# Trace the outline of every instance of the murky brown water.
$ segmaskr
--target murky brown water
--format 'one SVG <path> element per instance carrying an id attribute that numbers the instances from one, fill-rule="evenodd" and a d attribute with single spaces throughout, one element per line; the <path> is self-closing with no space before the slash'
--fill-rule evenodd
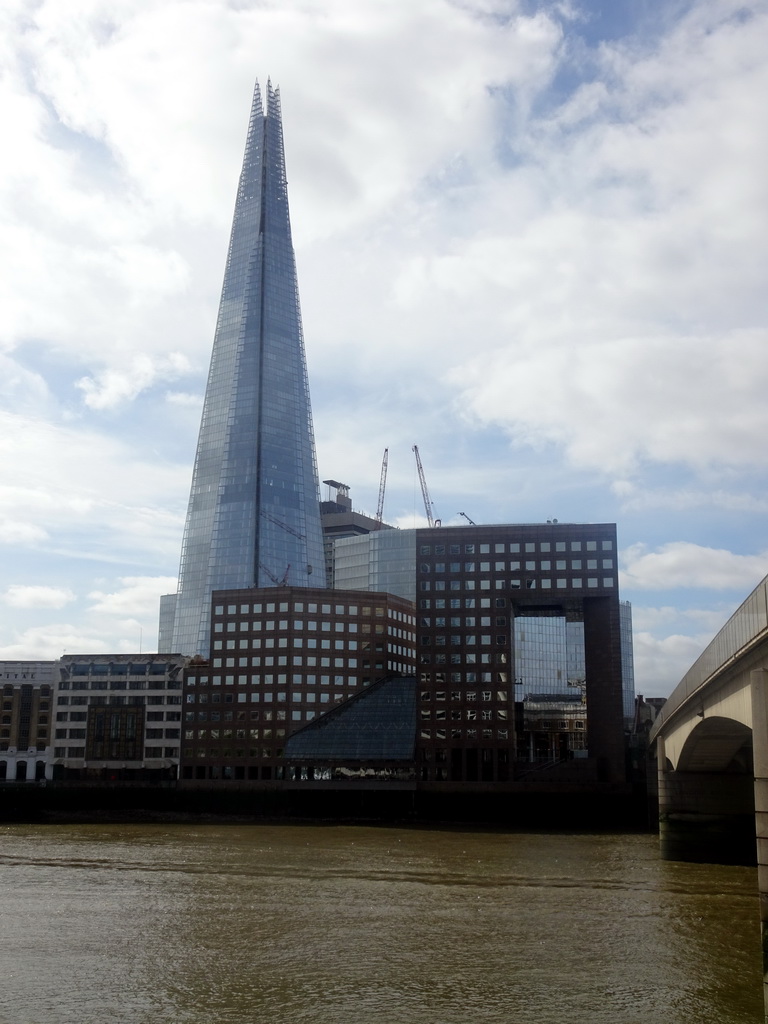
<path id="1" fill-rule="evenodd" d="M 7 827 L 0 829 L 0 1024 L 497 1024 L 741 1024 L 763 1020 L 756 875 L 752 869 L 662 862 L 653 836 L 539 835 L 337 827 L 167 826 Z"/>

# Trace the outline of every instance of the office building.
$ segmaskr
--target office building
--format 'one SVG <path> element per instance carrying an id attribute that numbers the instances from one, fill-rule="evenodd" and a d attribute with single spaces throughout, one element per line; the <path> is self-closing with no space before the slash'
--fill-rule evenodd
<path id="1" fill-rule="evenodd" d="M 279 94 L 269 83 L 264 107 L 258 85 L 255 90 L 235 210 L 198 443 L 180 563 L 178 594 L 163 599 L 161 649 L 191 655 L 208 653 L 210 604 L 212 591 L 278 584 L 316 588 L 325 586 L 325 564 L 320 519 L 318 482 L 295 264 L 289 216 Z M 174 615 L 172 636 L 167 622 Z"/>
<path id="2" fill-rule="evenodd" d="M 50 754 L 53 690 L 57 674 L 55 661 L 0 661 L 0 685 L 2 689 L 2 709 L 0 715 L 0 781 L 31 782 L 50 777 Z"/>
<path id="3" fill-rule="evenodd" d="M 624 779 L 622 652 L 615 524 L 546 524 L 462 526 L 388 532 L 336 541 L 335 585 L 349 589 L 384 590 L 416 602 L 420 702 L 417 753 L 422 781 L 504 782 L 520 775 L 528 765 L 570 760 L 570 772 L 605 782 Z"/>
<path id="4" fill-rule="evenodd" d="M 415 668 L 416 623 L 413 603 L 390 594 L 279 587 L 213 592 L 211 657 L 191 659 L 185 673 L 181 779 L 186 781 L 273 780 L 284 779 L 284 747 L 288 735 L 353 697 L 384 676 L 412 676 Z"/>
<path id="5" fill-rule="evenodd" d="M 176 779 L 178 770 L 181 720 L 181 699 L 184 658 L 153 653 L 143 654 L 64 655 L 58 663 L 58 679 L 55 689 L 55 717 L 53 741 L 52 778 L 57 779 L 111 782 L 156 782 Z"/>

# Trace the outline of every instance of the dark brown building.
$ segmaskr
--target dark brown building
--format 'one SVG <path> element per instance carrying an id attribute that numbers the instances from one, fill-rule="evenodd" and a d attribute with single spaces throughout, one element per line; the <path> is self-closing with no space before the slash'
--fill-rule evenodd
<path id="1" fill-rule="evenodd" d="M 211 659 L 193 659 L 185 673 L 181 780 L 272 780 L 284 777 L 283 749 L 287 736 L 385 675 L 412 675 L 415 667 L 416 624 L 413 603 L 390 594 L 275 586 L 271 588 L 214 592 L 212 603 Z"/>
<path id="2" fill-rule="evenodd" d="M 416 601 L 419 694 L 420 698 L 417 756 L 421 781 L 505 782 L 552 761 L 573 759 L 573 770 L 606 781 L 621 781 L 624 776 L 621 644 L 615 524 L 558 524 L 471 525 L 395 532 L 337 541 L 336 578 L 341 585 L 364 588 L 380 586 Z M 564 706 L 578 703 L 587 714 L 537 717 L 533 709 L 559 697 Z M 576 732 L 587 737 L 579 743 Z"/>
<path id="3" fill-rule="evenodd" d="M 473 526 L 377 533 L 338 542 L 337 567 L 360 589 L 328 590 L 282 587 L 218 592 L 214 594 L 210 660 L 190 663 L 185 678 L 181 778 L 188 781 L 231 780 L 333 779 L 350 771 L 359 778 L 406 776 L 418 784 L 469 783 L 484 785 L 517 782 L 543 770 L 562 781 L 621 782 L 624 778 L 621 641 L 615 527 L 611 524 L 552 524 Z M 412 687 L 376 689 L 376 699 L 368 699 L 366 688 L 388 676 L 414 676 Z M 398 766 L 387 765 L 386 744 L 379 751 L 377 733 L 388 729 L 398 736 Z M 394 720 L 398 714 L 411 716 L 412 751 L 408 765 L 401 749 L 406 729 Z M 354 731 L 370 730 L 355 769 L 349 754 Z M 364 586 L 398 591 L 399 598 Z"/>

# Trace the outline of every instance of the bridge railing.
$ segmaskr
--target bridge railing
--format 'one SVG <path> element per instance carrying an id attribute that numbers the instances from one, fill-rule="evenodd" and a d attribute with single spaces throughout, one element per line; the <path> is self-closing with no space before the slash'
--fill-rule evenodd
<path id="1" fill-rule="evenodd" d="M 688 699 L 709 680 L 768 632 L 768 576 L 761 582 L 731 617 L 694 663 L 674 690 L 659 713 L 650 736 L 651 741 L 663 726 Z"/>

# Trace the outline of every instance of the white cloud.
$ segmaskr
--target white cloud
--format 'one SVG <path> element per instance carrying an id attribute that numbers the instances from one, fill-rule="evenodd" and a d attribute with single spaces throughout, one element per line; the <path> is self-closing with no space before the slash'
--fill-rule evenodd
<path id="1" fill-rule="evenodd" d="M 202 396 L 199 394 L 192 394 L 183 392 L 170 391 L 166 393 L 166 401 L 171 404 L 199 409 L 202 407 Z"/>
<path id="2" fill-rule="evenodd" d="M 669 488 L 659 487 L 648 489 L 631 480 L 616 480 L 610 487 L 620 500 L 623 512 L 650 512 L 663 509 L 679 511 L 698 510 L 705 508 L 715 508 L 730 512 L 742 512 L 764 514 L 768 512 L 768 495 L 745 492 L 738 486 L 730 490 L 717 487 L 709 488 L 701 488 L 693 486 L 684 488 Z M 746 486 L 755 487 L 758 481 L 746 480 Z"/>
<path id="3" fill-rule="evenodd" d="M 711 638 L 720 630 L 733 613 L 735 607 L 724 603 L 714 608 L 682 608 L 671 605 L 656 607 L 651 607 L 633 604 L 632 609 L 632 620 L 634 629 L 639 633 L 646 632 L 656 633 L 695 628 L 697 641 L 706 633 Z"/>
<path id="4" fill-rule="evenodd" d="M 0 9 L 0 123 L 6 145 L 0 171 L 0 221 L 8 257 L 0 260 L 0 540 L 5 542 L 1 587 L 33 577 L 93 598 L 68 609 L 71 625 L 43 625 L 5 605 L 6 651 L 134 650 L 156 621 L 155 597 L 140 582 L 175 570 L 253 75 L 269 73 L 282 88 L 291 205 L 322 472 L 351 483 L 356 507 L 375 509 L 382 448 L 391 447 L 386 517 L 410 527 L 424 518 L 410 447 L 419 442 L 437 515 L 450 522 L 461 507 L 477 521 L 623 517 L 622 537 L 654 537 L 654 548 L 629 544 L 626 590 L 686 586 L 704 615 L 642 624 L 638 671 L 670 678 L 712 622 L 694 587 L 748 592 L 765 571 L 761 556 L 730 553 L 763 548 L 767 364 L 763 269 L 768 261 L 768 131 L 761 104 L 768 87 L 766 10 L 750 0 L 699 0 L 656 19 L 654 38 L 626 38 L 592 46 L 582 35 L 588 10 L 564 0 L 529 18 L 513 0 L 383 0 L 362 5 L 336 0 L 236 4 L 215 0 L 11 0 Z M 548 89 L 583 78 L 567 100 Z M 93 565 L 114 568 L 115 578 L 93 580 Z"/>
<path id="5" fill-rule="evenodd" d="M 84 557 L 129 558 L 131 549 L 140 550 L 143 557 L 163 551 L 175 561 L 183 519 L 181 508 L 171 509 L 168 504 L 181 497 L 190 477 L 190 468 L 152 459 L 150 450 L 135 450 L 128 437 L 123 441 L 76 424 L 64 425 L 37 417 L 8 414 L 0 410 L 0 454 L 4 467 L 4 478 L 0 483 L 0 538 L 28 547 L 65 548 Z"/>
<path id="6" fill-rule="evenodd" d="M 133 399 L 144 390 L 152 386 L 159 379 L 167 381 L 190 370 L 188 359 L 177 353 L 173 353 L 164 359 L 152 359 L 146 355 L 136 357 L 125 371 L 109 370 L 105 371 L 95 380 L 87 376 L 77 381 L 76 386 L 84 392 L 86 404 L 93 409 L 108 409 Z"/>
<path id="7" fill-rule="evenodd" d="M 50 393 L 44 378 L 38 373 L 32 372 L 21 366 L 14 360 L 0 352 L 0 400 L 5 407 L 20 412 L 30 412 L 44 407 L 50 400 Z"/>
<path id="8" fill-rule="evenodd" d="M 29 522 L 17 521 L 6 518 L 0 518 L 0 543 L 14 545 L 35 546 L 49 538 L 46 530 Z"/>
<path id="9" fill-rule="evenodd" d="M 111 593 L 93 591 L 88 596 L 91 601 L 90 611 L 108 614 L 157 617 L 159 606 L 159 599 L 161 595 L 175 592 L 177 585 L 177 577 L 160 576 L 158 577 L 124 577 L 119 580 L 122 588 Z"/>
<path id="10" fill-rule="evenodd" d="M 768 21 L 764 14 L 743 25 L 728 20 L 733 4 L 699 4 L 657 51 L 641 55 L 621 43 L 603 46 L 604 81 L 589 84 L 547 122 L 531 122 L 514 143 L 518 160 L 473 201 L 473 233 L 442 254 L 416 257 L 422 267 L 415 300 L 425 290 L 439 290 L 464 337 L 472 337 L 471 351 L 451 364 L 450 347 L 444 380 L 461 394 L 461 406 L 482 424 L 499 424 L 520 442 L 555 441 L 577 466 L 601 468 L 609 473 L 637 471 L 644 461 L 688 464 L 697 469 L 718 464 L 766 466 L 766 448 L 761 443 L 768 421 L 762 398 L 768 379 L 764 350 L 768 339 L 759 268 L 768 260 L 766 221 L 768 191 L 762 169 L 768 156 L 768 130 L 755 105 L 768 88 L 768 69 L 762 56 Z M 465 324 L 455 297 L 460 296 L 473 315 L 480 304 L 494 311 L 499 327 Z M 572 104 L 582 104 L 591 98 L 575 123 Z"/>
<path id="11" fill-rule="evenodd" d="M 756 555 L 740 555 L 726 550 L 710 548 L 688 542 L 676 541 L 662 545 L 657 551 L 649 551 L 642 542 L 631 546 L 623 552 L 622 584 L 639 590 L 654 589 L 697 588 L 733 590 L 749 593 L 768 572 L 768 552 Z"/>
<path id="12" fill-rule="evenodd" d="M 2 597 L 5 604 L 19 608 L 48 608 L 59 609 L 76 600 L 76 596 L 70 589 L 50 586 L 14 584 L 8 587 Z"/>
<path id="13" fill-rule="evenodd" d="M 668 696 L 698 657 L 711 638 L 708 634 L 700 636 L 680 635 L 670 635 L 658 638 L 646 631 L 635 632 L 633 640 L 635 665 L 636 691 L 647 696 Z"/>
<path id="14" fill-rule="evenodd" d="M 46 625 L 30 627 L 17 632 L 0 647 L 0 660 L 16 660 L 25 659 L 54 660 L 66 653 L 103 653 L 110 650 L 110 645 L 106 644 L 98 632 L 78 624 L 55 623 Z"/>
<path id="15" fill-rule="evenodd" d="M 640 460 L 689 464 L 700 468 L 716 464 L 768 466 L 765 447 L 760 439 L 768 429 L 768 412 L 759 399 L 768 386 L 768 366 L 764 357 L 768 336 L 765 331 L 727 331 L 722 338 L 657 336 L 591 341 L 575 325 L 570 337 L 544 344 L 532 353 L 513 348 L 493 354 L 494 375 L 488 379 L 485 363 L 471 363 L 447 374 L 448 383 L 463 386 L 466 405 L 482 423 L 506 423 L 515 438 L 530 441 L 538 437 L 563 445 L 576 465 L 623 473 L 635 469 Z M 732 378 L 735 364 L 742 368 L 737 380 Z M 711 409 L 716 403 L 719 417 L 713 419 Z"/>

